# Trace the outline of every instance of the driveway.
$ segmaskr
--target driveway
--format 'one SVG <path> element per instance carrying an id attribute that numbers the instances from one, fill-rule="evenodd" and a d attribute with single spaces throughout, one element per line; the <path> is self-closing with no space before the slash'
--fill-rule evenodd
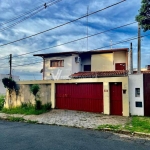
<path id="1" fill-rule="evenodd" d="M 109 124 L 113 125 L 117 125 L 119 124 L 123 125 L 127 123 L 129 119 L 129 117 L 116 116 L 102 115 L 104 114 L 95 113 L 83 112 L 79 111 L 61 110 L 60 110 L 55 109 L 47 113 L 39 115 L 26 115 L 28 116 L 20 115 L 10 115 L 8 116 L 22 117 L 27 120 L 38 121 L 38 123 L 42 123 L 47 124 L 69 126 L 73 127 L 86 128 L 97 128 L 98 125 Z M 1 112 L 0 117 L 4 116 L 3 117 L 3 118 L 6 117 L 6 114 L 2 114 Z"/>

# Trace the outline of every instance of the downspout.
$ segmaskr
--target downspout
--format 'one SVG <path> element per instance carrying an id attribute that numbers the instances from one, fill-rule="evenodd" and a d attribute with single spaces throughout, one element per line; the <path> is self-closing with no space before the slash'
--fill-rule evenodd
<path id="1" fill-rule="evenodd" d="M 43 81 L 45 78 L 45 61 L 44 57 L 42 57 L 43 59 Z"/>

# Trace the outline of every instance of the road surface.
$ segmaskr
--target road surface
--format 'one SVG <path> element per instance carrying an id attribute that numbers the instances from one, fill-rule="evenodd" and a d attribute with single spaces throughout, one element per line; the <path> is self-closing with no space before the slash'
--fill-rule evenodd
<path id="1" fill-rule="evenodd" d="M 112 133 L 107 133 L 98 131 L 88 130 L 58 126 L 33 124 L 23 123 L 11 122 L 0 120 L 0 150 L 149 150 L 150 148 L 150 141 L 143 139 L 132 138 L 124 136 L 125 137 L 121 137 Z"/>

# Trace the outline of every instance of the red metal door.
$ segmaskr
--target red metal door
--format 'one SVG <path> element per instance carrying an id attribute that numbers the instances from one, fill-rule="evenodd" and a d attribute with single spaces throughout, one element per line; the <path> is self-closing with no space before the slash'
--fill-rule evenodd
<path id="1" fill-rule="evenodd" d="M 56 108 L 61 109 L 75 110 L 93 112 L 103 112 L 103 84 L 101 83 L 82 83 L 80 84 L 56 84 Z"/>
<path id="2" fill-rule="evenodd" d="M 126 64 L 124 63 L 115 63 L 115 70 L 126 70 Z"/>
<path id="3" fill-rule="evenodd" d="M 143 74 L 144 82 L 144 116 L 150 116 L 150 74 Z"/>
<path id="4" fill-rule="evenodd" d="M 113 115 L 122 115 L 122 83 L 110 83 L 110 114 Z"/>

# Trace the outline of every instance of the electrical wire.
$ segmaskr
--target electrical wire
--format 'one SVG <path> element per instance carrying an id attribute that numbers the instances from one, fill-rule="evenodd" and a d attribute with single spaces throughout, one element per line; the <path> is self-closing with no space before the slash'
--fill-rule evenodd
<path id="1" fill-rule="evenodd" d="M 40 12 L 44 9 L 45 9 L 44 5 L 42 6 L 44 7 L 36 11 L 28 16 L 27 16 L 21 20 L 18 21 L 12 24 L 1 29 L 0 28 L 0 32 L 4 31 L 19 24 L 20 23 L 30 18 Z M 60 1 L 62 0 L 57 0 L 53 2 L 54 3 L 48 4 L 45 6 L 47 7 L 51 6 L 59 2 Z"/>
<path id="2" fill-rule="evenodd" d="M 23 38 L 10 42 L 0 45 L 0 47 L 8 45 L 14 43 L 27 39 L 38 35 L 41 34 L 42 34 L 49 31 L 53 30 L 57 28 L 60 28 L 61 27 L 69 24 L 79 20 L 88 16 L 90 16 L 99 12 L 105 10 L 109 8 L 117 5 L 121 3 L 126 1 L 127 0 L 123 0 L 121 1 L 116 3 L 108 6 L 102 9 L 100 9 L 91 13 L 84 15 L 78 18 L 65 23 L 54 27 L 43 31 L 29 36 Z"/>
<path id="3" fill-rule="evenodd" d="M 112 45 L 112 46 L 116 45 L 130 41 L 140 38 L 147 37 L 145 36 L 150 36 L 150 34 L 145 34 L 147 35 L 143 35 L 139 37 L 135 36 L 137 37 L 132 37 L 118 42 L 113 44 Z M 34 64 L 41 63 L 44 61 L 42 61 L 33 63 L 18 65 L 16 66 L 12 66 L 12 67 L 25 66 L 31 65 Z M 102 49 L 109 47 L 111 46 L 109 45 L 102 47 L 90 50 L 87 52 L 91 51 L 94 51 Z M 5 67 L 0 67 L 0 68 L 4 68 Z M 49 61 L 49 60 L 48 59 L 48 61 Z"/>
<path id="4" fill-rule="evenodd" d="M 0 26 L 2 26 L 9 23 L 14 21 L 24 16 L 25 15 L 29 14 L 33 12 L 38 9 L 39 9 L 45 5 L 41 4 L 40 6 L 36 7 L 35 8 L 31 10 L 21 14 L 15 17 L 10 19 L 3 23 L 0 23 Z M 46 2 L 46 4 L 53 2 L 53 0 L 48 1 L 50 2 Z"/>
<path id="5" fill-rule="evenodd" d="M 42 51 L 53 48 L 61 46 L 75 42 L 85 39 L 88 37 L 88 38 L 98 35 L 108 32 L 118 29 L 124 27 L 137 23 L 138 22 L 134 22 L 130 23 L 123 25 L 110 29 L 104 31 L 94 34 L 80 38 L 67 42 L 61 44 L 55 45 L 51 47 L 49 47 L 42 49 L 30 52 L 18 55 L 11 57 L 13 58 L 26 55 L 37 52 Z M 0 58 L 2 61 L 3 59 Z"/>

